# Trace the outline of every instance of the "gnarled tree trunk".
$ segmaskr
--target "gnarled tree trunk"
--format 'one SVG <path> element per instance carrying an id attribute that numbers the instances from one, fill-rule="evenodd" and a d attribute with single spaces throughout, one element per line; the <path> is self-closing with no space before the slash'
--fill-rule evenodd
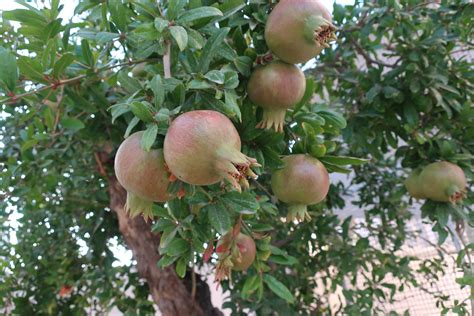
<path id="1" fill-rule="evenodd" d="M 119 223 L 119 229 L 127 245 L 132 251 L 137 263 L 139 273 L 148 283 L 153 300 L 158 306 L 163 315 L 214 315 L 223 315 L 218 309 L 213 307 L 210 298 L 209 286 L 197 276 L 196 279 L 196 297 L 192 298 L 191 291 L 192 283 L 179 279 L 172 266 L 165 269 L 158 268 L 157 263 L 160 258 L 158 251 L 160 239 L 159 234 L 151 233 L 151 224 L 144 221 L 141 215 L 131 219 L 125 212 L 124 207 L 126 199 L 126 192 L 118 182 L 115 176 L 109 176 L 110 207 L 117 214 Z"/>

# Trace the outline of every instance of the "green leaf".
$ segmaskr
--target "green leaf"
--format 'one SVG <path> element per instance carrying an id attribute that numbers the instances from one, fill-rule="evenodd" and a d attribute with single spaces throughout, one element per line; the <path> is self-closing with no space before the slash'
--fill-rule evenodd
<path id="1" fill-rule="evenodd" d="M 246 56 L 239 56 L 234 60 L 234 64 L 236 68 L 242 75 L 246 76 L 250 76 L 252 64 L 252 60 L 250 57 Z"/>
<path id="2" fill-rule="evenodd" d="M 171 242 L 174 238 L 178 230 L 178 227 L 170 227 L 163 231 L 162 235 L 161 233 L 160 244 L 160 248 L 166 248 Z"/>
<path id="3" fill-rule="evenodd" d="M 235 191 L 231 191 L 221 196 L 222 202 L 229 208 L 238 213 L 247 214 L 254 214 L 259 207 L 259 205 L 254 195 L 249 192 L 244 192 L 240 193 Z"/>
<path id="4" fill-rule="evenodd" d="M 169 266 L 175 262 L 180 257 L 173 257 L 164 255 L 157 263 L 157 266 L 161 268 L 165 268 Z"/>
<path id="5" fill-rule="evenodd" d="M 153 114 L 146 102 L 141 102 L 135 101 L 130 104 L 130 108 L 134 115 L 144 122 L 148 123 L 153 121 Z"/>
<path id="6" fill-rule="evenodd" d="M 179 238 L 175 238 L 169 245 L 167 248 L 166 254 L 170 256 L 180 256 L 190 250 L 190 246 L 188 242 L 183 239 Z"/>
<path id="7" fill-rule="evenodd" d="M 187 0 L 170 0 L 168 6 L 166 15 L 169 20 L 175 20 L 180 12 L 182 11 L 187 2 Z"/>
<path id="8" fill-rule="evenodd" d="M 181 51 L 182 51 L 187 47 L 188 41 L 188 35 L 186 31 L 183 27 L 179 26 L 171 26 L 169 29 L 172 36 L 175 40 L 177 43 L 180 50 Z"/>
<path id="9" fill-rule="evenodd" d="M 159 17 L 157 17 L 156 19 L 155 17 L 154 23 L 155 29 L 159 31 L 160 33 L 169 25 L 169 21 L 163 19 Z"/>
<path id="10" fill-rule="evenodd" d="M 188 37 L 188 45 L 192 48 L 198 49 L 199 51 L 205 44 L 205 40 L 201 34 L 197 31 L 193 29 L 189 28 L 187 29 Z"/>
<path id="11" fill-rule="evenodd" d="M 325 120 L 326 125 L 331 125 L 340 129 L 346 128 L 347 124 L 347 123 L 343 116 L 339 113 L 327 110 L 322 110 L 317 112 L 320 116 L 322 116 Z"/>
<path id="12" fill-rule="evenodd" d="M 377 84 L 371 88 L 366 94 L 366 98 L 369 103 L 372 103 L 377 95 L 382 91 L 382 87 L 378 84 Z"/>
<path id="13" fill-rule="evenodd" d="M 77 131 L 82 129 L 85 128 L 85 127 L 84 123 L 80 120 L 75 118 L 71 118 L 63 117 L 60 122 L 63 127 L 70 130 Z"/>
<path id="14" fill-rule="evenodd" d="M 127 6 L 121 1 L 123 0 L 108 0 L 108 7 L 112 20 L 120 31 L 125 32 L 127 27 L 127 14 L 126 10 Z"/>
<path id="15" fill-rule="evenodd" d="M 209 17 L 218 16 L 222 16 L 223 14 L 219 9 L 212 7 L 206 6 L 202 6 L 204 7 L 201 7 L 185 11 L 179 15 L 178 19 L 177 20 L 178 23 L 188 23 L 198 19 Z"/>
<path id="16" fill-rule="evenodd" d="M 155 107 L 159 108 L 163 104 L 165 95 L 165 92 L 161 77 L 160 75 L 155 75 L 151 81 L 150 83 L 150 87 L 154 94 L 154 101 Z"/>
<path id="17" fill-rule="evenodd" d="M 5 86 L 8 91 L 14 91 L 19 78 L 19 74 L 17 62 L 15 56 L 8 50 L 0 46 L 0 83 Z"/>
<path id="18" fill-rule="evenodd" d="M 284 284 L 272 276 L 268 274 L 264 274 L 264 281 L 270 289 L 274 293 L 281 298 L 285 300 L 289 303 L 293 303 L 294 302 L 294 298 L 292 294 Z"/>
<path id="19" fill-rule="evenodd" d="M 314 93 L 315 87 L 315 83 L 313 79 L 311 78 L 307 78 L 306 81 L 306 87 L 305 92 L 302 98 L 294 108 L 293 113 L 293 115 L 297 113 L 300 109 L 310 101 Z"/>
<path id="20" fill-rule="evenodd" d="M 249 297 L 253 292 L 255 292 L 258 287 L 260 282 L 261 282 L 261 279 L 259 275 L 253 275 L 253 276 L 246 278 L 245 282 L 242 288 L 242 296 L 245 298 Z"/>
<path id="21" fill-rule="evenodd" d="M 125 138 L 126 138 L 130 135 L 132 131 L 140 121 L 141 120 L 137 117 L 133 117 L 131 121 L 129 123 L 125 132 L 124 137 Z"/>
<path id="22" fill-rule="evenodd" d="M 84 38 L 81 42 L 81 44 L 82 56 L 86 64 L 90 66 L 94 66 L 95 64 L 94 58 L 90 49 L 90 47 L 88 41 L 85 39 Z"/>
<path id="23" fill-rule="evenodd" d="M 235 115 L 240 122 L 241 120 L 241 113 L 240 108 L 237 102 L 238 97 L 236 93 L 232 90 L 225 90 L 225 103 L 227 111 L 226 112 L 229 116 L 234 117 Z"/>
<path id="24" fill-rule="evenodd" d="M 177 263 L 175 268 L 176 270 L 177 275 L 181 278 L 185 278 L 184 277 L 186 274 L 187 263 L 185 259 L 183 258 L 181 258 Z"/>
<path id="25" fill-rule="evenodd" d="M 269 257 L 269 261 L 282 265 L 294 265 L 298 263 L 299 263 L 298 259 L 292 256 L 286 255 L 272 255 Z"/>
<path id="26" fill-rule="evenodd" d="M 208 71 L 211 62 L 214 56 L 217 52 L 219 46 L 225 39 L 230 29 L 230 28 L 226 27 L 218 30 L 209 38 L 206 44 L 202 50 L 200 61 L 200 72 L 204 73 Z"/>
<path id="27" fill-rule="evenodd" d="M 18 66 L 22 75 L 37 82 L 45 82 L 42 67 L 38 60 L 22 56 L 21 55 L 18 59 Z"/>
<path id="28" fill-rule="evenodd" d="M 227 233 L 231 228 L 231 220 L 229 215 L 224 205 L 220 202 L 215 202 L 217 203 L 209 204 L 203 208 L 207 212 L 209 221 L 219 234 L 223 235 Z"/>
<path id="29" fill-rule="evenodd" d="M 156 139 L 158 130 L 158 126 L 155 124 L 150 124 L 143 134 L 141 141 L 141 146 L 145 151 L 149 151 L 151 148 Z"/>
<path id="30" fill-rule="evenodd" d="M 98 42 L 100 43 L 104 43 L 109 42 L 115 39 L 120 37 L 120 34 L 116 33 L 106 32 L 98 32 L 95 37 Z"/>
<path id="31" fill-rule="evenodd" d="M 73 54 L 71 53 L 66 53 L 62 55 L 60 59 L 55 62 L 53 69 L 53 75 L 55 75 L 57 77 L 62 74 L 67 67 L 72 64 L 75 58 Z"/>
<path id="32" fill-rule="evenodd" d="M 361 165 L 366 163 L 369 162 L 369 159 L 365 159 L 353 157 L 337 156 L 329 156 L 327 155 L 323 157 L 318 158 L 322 161 L 337 165 Z"/>
<path id="33" fill-rule="evenodd" d="M 111 111 L 112 119 L 112 124 L 114 124 L 115 120 L 122 115 L 130 111 L 131 109 L 129 104 L 125 103 L 119 103 L 110 107 L 109 110 Z"/>
<path id="34" fill-rule="evenodd" d="M 225 75 L 222 71 L 216 70 L 212 70 L 203 76 L 207 79 L 212 82 L 219 84 L 224 84 L 225 80 Z"/>

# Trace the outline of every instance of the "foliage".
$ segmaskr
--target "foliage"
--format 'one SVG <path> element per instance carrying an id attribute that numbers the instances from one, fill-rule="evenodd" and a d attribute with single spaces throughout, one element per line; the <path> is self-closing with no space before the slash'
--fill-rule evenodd
<path id="1" fill-rule="evenodd" d="M 24 9 L 3 12 L 0 85 L 3 97 L 0 157 L 2 237 L 0 241 L 1 287 L 2 307 L 13 303 L 17 314 L 82 314 L 87 307 L 104 312 L 115 306 L 124 312 L 149 313 L 153 307 L 147 299 L 147 289 L 132 266 L 116 264 L 112 244 L 122 242 L 114 213 L 110 210 L 104 173 L 114 173 L 110 165 L 96 165 L 102 155 L 110 155 L 131 131 L 145 130 L 144 147 L 161 147 L 171 118 L 182 112 L 197 109 L 214 109 L 231 117 L 241 136 L 244 154 L 256 158 L 262 167 L 257 170 L 259 177 L 245 193 L 223 192 L 219 186 L 196 187 L 176 182 L 169 189 L 173 192 L 185 189 L 186 197 L 153 207 L 157 217 L 152 229 L 161 234 L 159 267 L 174 264 L 178 275 L 184 276 L 188 268 L 202 265 L 206 249 L 242 219 L 242 231 L 256 238 L 257 260 L 247 272 L 235 274 L 221 285 L 232 294 L 225 305 L 238 315 L 249 309 L 264 315 L 276 310 L 283 314 L 329 312 L 328 295 L 349 282 L 343 291 L 346 314 L 379 312 L 377 302 L 389 301 L 406 285 L 416 285 L 412 262 L 418 259 L 396 255 L 410 234 L 406 226 L 414 201 L 409 200 L 401 180 L 414 168 L 438 160 L 448 160 L 462 167 L 471 181 L 474 144 L 472 65 L 461 55 L 472 48 L 472 6 L 459 1 L 430 5 L 413 1 L 369 1 L 352 6 L 334 5 L 334 22 L 338 29 L 338 42 L 306 66 L 307 90 L 302 101 L 287 114 L 287 125 L 283 134 L 254 128 L 263 113 L 245 97 L 246 85 L 254 63 L 268 53 L 262 33 L 271 4 L 264 1 L 171 0 L 167 1 L 136 0 L 80 1 L 75 10 L 79 23 L 60 19 L 61 1 L 52 0 L 41 10 L 23 1 Z M 333 182 L 327 201 L 310 207 L 311 222 L 298 224 L 285 222 L 286 206 L 275 201 L 269 190 L 270 173 L 281 166 L 280 154 L 307 153 L 319 158 L 330 172 L 352 173 L 352 184 Z M 448 218 L 472 226 L 472 192 L 461 207 L 427 201 L 422 208 L 423 217 L 431 222 L 442 243 L 449 235 Z M 349 202 L 349 190 L 355 188 L 352 204 L 365 212 L 365 222 L 353 226 L 351 217 L 343 219 L 336 214 Z M 467 269 L 470 244 L 460 253 L 459 268 Z M 454 306 L 441 305 L 462 314 L 467 309 L 464 301 Z M 438 261 L 433 269 L 419 270 L 429 276 L 443 265 Z M 171 78 L 162 57 L 169 51 Z M 70 295 L 58 295 L 66 285 L 74 287 Z M 468 271 L 459 285 L 472 285 Z M 324 283 L 323 295 L 314 295 L 313 289 Z M 395 283 L 385 281 L 387 275 L 393 276 Z M 122 293 L 131 288 L 131 297 Z"/>

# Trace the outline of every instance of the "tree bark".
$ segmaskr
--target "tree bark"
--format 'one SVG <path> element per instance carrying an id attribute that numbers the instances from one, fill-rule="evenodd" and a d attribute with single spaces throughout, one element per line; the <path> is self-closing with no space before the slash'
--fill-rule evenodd
<path id="1" fill-rule="evenodd" d="M 210 298 L 210 293 L 208 285 L 197 276 L 197 282 L 196 287 L 198 291 L 195 299 L 191 297 L 190 283 L 180 279 L 176 274 L 172 266 L 165 269 L 158 268 L 157 263 L 160 258 L 158 251 L 160 236 L 151 232 L 151 224 L 144 221 L 141 215 L 131 219 L 125 212 L 124 207 L 126 199 L 126 192 L 118 182 L 115 176 L 109 176 L 110 207 L 117 215 L 119 223 L 119 229 L 127 245 L 131 249 L 136 260 L 139 273 L 148 283 L 153 300 L 158 306 L 163 316 L 174 315 L 210 315 L 215 316 L 223 314 L 217 309 L 213 307 Z"/>

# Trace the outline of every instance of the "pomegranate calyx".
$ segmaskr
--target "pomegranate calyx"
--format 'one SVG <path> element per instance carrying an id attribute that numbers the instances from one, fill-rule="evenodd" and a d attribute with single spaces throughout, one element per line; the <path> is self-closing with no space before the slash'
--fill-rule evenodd
<path id="1" fill-rule="evenodd" d="M 218 158 L 217 161 L 216 166 L 223 178 L 225 179 L 239 192 L 250 187 L 246 176 L 254 179 L 258 177 L 251 169 L 251 167 L 259 167 L 261 166 L 256 159 L 249 157 L 234 149 L 234 148 L 225 147 L 218 150 L 217 153 Z"/>
<path id="2" fill-rule="evenodd" d="M 287 221 L 290 222 L 296 220 L 299 222 L 307 221 L 311 221 L 311 217 L 308 212 L 307 209 L 307 205 L 301 204 L 293 204 L 288 207 Z"/>
<path id="3" fill-rule="evenodd" d="M 262 121 L 257 124 L 256 128 L 269 129 L 274 128 L 276 132 L 280 132 L 279 133 L 283 132 L 283 128 L 285 120 L 286 110 L 287 109 L 276 109 L 274 110 L 264 109 L 263 114 Z"/>
<path id="4" fill-rule="evenodd" d="M 320 15 L 313 15 L 307 19 L 305 25 L 306 29 L 305 33 L 307 40 L 314 43 L 319 46 L 325 47 L 329 47 L 328 42 L 336 40 L 335 32 L 336 28 L 332 23 Z"/>
<path id="5" fill-rule="evenodd" d="M 132 193 L 127 192 L 127 199 L 125 205 L 125 210 L 132 218 L 137 216 L 141 213 L 145 221 L 153 219 L 153 210 L 152 212 L 153 202 L 151 201 L 145 200 Z"/>

